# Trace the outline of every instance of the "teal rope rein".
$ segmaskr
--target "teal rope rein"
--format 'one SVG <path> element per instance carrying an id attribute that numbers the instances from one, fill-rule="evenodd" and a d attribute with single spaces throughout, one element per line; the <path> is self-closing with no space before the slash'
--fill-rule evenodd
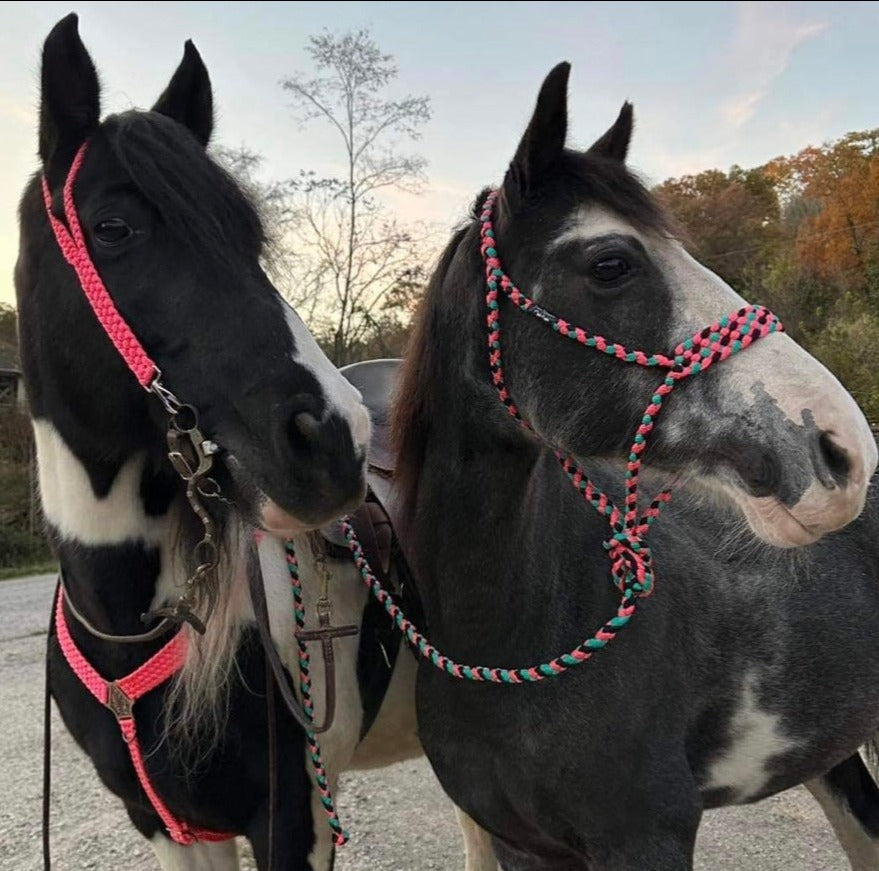
<path id="1" fill-rule="evenodd" d="M 611 563 L 612 579 L 622 595 L 615 614 L 592 635 L 565 653 L 530 667 L 520 668 L 460 664 L 435 648 L 401 610 L 373 573 L 350 522 L 343 520 L 343 529 L 361 578 L 417 653 L 437 668 L 458 679 L 509 684 L 533 683 L 556 676 L 591 659 L 595 652 L 604 648 L 631 619 L 640 599 L 654 593 L 654 573 L 650 551 L 645 538 L 671 493 L 664 489 L 642 514 L 638 507 L 638 482 L 647 443 L 665 400 L 679 383 L 748 348 L 754 341 L 784 329 L 777 317 L 765 307 L 748 305 L 706 327 L 678 345 L 671 355 L 649 354 L 614 343 L 557 317 L 520 291 L 504 271 L 498 253 L 492 213 L 499 191 L 489 193 L 480 216 L 481 253 L 485 268 L 488 354 L 490 375 L 500 401 L 517 422 L 551 447 L 574 488 L 610 525 L 610 534 L 604 545 Z M 540 320 L 561 336 L 625 363 L 667 370 L 660 384 L 653 390 L 630 447 L 625 474 L 625 498 L 622 509 L 592 483 L 573 457 L 543 439 L 521 415 L 506 385 L 502 356 L 499 296 L 504 295 L 517 309 Z"/>

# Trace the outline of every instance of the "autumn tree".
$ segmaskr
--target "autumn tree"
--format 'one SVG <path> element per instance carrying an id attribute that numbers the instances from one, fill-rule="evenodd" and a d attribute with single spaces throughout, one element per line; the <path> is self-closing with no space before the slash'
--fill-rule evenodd
<path id="1" fill-rule="evenodd" d="M 383 54 L 366 29 L 338 36 L 326 33 L 310 38 L 307 49 L 316 74 L 311 78 L 299 73 L 281 82 L 300 122 L 323 122 L 333 131 L 339 144 L 340 174 L 328 178 L 302 173 L 296 181 L 290 241 L 301 258 L 296 278 L 309 297 L 329 302 L 323 311 L 329 356 L 339 365 L 349 362 L 365 342 L 389 320 L 388 297 L 424 255 L 418 250 L 428 236 L 424 225 L 402 221 L 389 213 L 380 196 L 389 190 L 418 191 L 425 180 L 426 159 L 401 151 L 402 143 L 419 139 L 421 129 L 430 117 L 430 100 L 424 96 L 391 97 L 390 90 L 399 73 L 391 55 Z M 312 323 L 320 333 L 322 324 Z"/>
<path id="2" fill-rule="evenodd" d="M 799 259 L 822 280 L 843 283 L 848 292 L 863 297 L 874 306 L 879 302 L 879 167 L 879 129 L 847 134 L 833 143 L 805 149 L 793 157 L 774 161 L 768 167 L 788 196 L 788 207 L 796 215 L 796 244 Z"/>
<path id="3" fill-rule="evenodd" d="M 716 169 L 676 179 L 669 179 L 655 189 L 658 196 L 682 225 L 694 253 L 707 266 L 720 275 L 745 296 L 760 295 L 762 280 L 778 240 L 779 205 L 777 196 L 772 184 L 759 170 L 745 170 L 735 166 L 727 173 Z"/>
<path id="4" fill-rule="evenodd" d="M 793 156 L 774 159 L 762 167 L 746 170 L 735 167 L 727 173 L 715 170 L 662 183 L 657 192 L 689 234 L 696 254 L 746 297 L 770 305 L 782 317 L 789 332 L 836 373 L 873 420 L 879 420 L 879 378 L 862 351 L 879 343 L 879 129 L 849 134 L 833 142 L 808 147 Z"/>

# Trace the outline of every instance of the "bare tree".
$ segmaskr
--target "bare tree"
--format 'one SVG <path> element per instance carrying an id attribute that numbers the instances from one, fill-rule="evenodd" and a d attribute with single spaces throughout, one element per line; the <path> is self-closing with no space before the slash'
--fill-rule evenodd
<path id="1" fill-rule="evenodd" d="M 312 299 L 332 299 L 333 305 L 323 310 L 329 355 L 339 365 L 349 361 L 354 349 L 365 344 L 376 326 L 389 320 L 384 298 L 417 267 L 418 245 L 428 236 L 423 224 L 404 224 L 389 214 L 379 197 L 387 189 L 418 191 L 425 180 L 426 159 L 397 150 L 401 140 L 418 140 L 421 127 L 431 118 L 429 97 L 386 98 L 385 94 L 398 73 L 392 57 L 382 53 L 366 29 L 337 36 L 327 33 L 310 38 L 307 48 L 317 74 L 312 79 L 299 74 L 281 82 L 302 124 L 323 119 L 338 136 L 345 165 L 340 177 L 322 178 L 305 172 L 295 181 L 290 239 L 301 260 L 297 263 L 297 279 L 301 292 Z"/>
<path id="2" fill-rule="evenodd" d="M 260 174 L 263 156 L 244 145 L 233 147 L 220 145 L 213 149 L 213 156 L 239 183 L 252 200 L 260 215 L 268 239 L 263 265 L 274 283 L 304 316 L 313 311 L 318 299 L 308 281 L 302 282 L 302 276 L 308 272 L 307 261 L 298 255 L 291 236 L 295 212 L 294 195 L 301 185 L 298 181 L 264 180 Z"/>

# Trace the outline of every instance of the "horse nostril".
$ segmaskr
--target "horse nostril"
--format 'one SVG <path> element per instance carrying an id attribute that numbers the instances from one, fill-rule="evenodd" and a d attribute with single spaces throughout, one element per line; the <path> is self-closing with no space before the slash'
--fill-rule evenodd
<path id="1" fill-rule="evenodd" d="M 774 456 L 768 453 L 761 453 L 760 455 L 751 459 L 750 467 L 745 477 L 749 489 L 752 495 L 760 497 L 770 495 L 776 492 L 779 486 L 781 477 L 779 465 Z"/>
<path id="2" fill-rule="evenodd" d="M 851 462 L 848 452 L 835 442 L 831 433 L 826 431 L 820 434 L 818 438 L 818 450 L 820 461 L 823 469 L 818 471 L 818 478 L 828 487 L 845 485 L 851 472 Z M 831 478 L 827 479 L 826 474 L 822 475 L 821 470 L 828 474 Z"/>
<path id="3" fill-rule="evenodd" d="M 319 420 L 309 412 L 304 411 L 296 414 L 293 419 L 293 423 L 295 428 L 302 437 L 309 443 L 315 443 L 319 440 L 321 424 Z"/>

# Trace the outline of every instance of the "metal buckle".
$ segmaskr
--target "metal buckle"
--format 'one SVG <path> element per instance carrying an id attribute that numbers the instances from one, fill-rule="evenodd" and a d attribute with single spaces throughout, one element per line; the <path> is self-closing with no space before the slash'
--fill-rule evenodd
<path id="1" fill-rule="evenodd" d="M 332 604 L 329 598 L 322 596 L 315 602 L 315 608 L 321 626 L 329 625 L 332 614 Z"/>
<path id="2" fill-rule="evenodd" d="M 113 713 L 117 720 L 133 719 L 133 700 L 125 694 L 115 681 L 107 683 L 107 698 L 104 705 Z"/>
<path id="3" fill-rule="evenodd" d="M 154 393 L 162 403 L 166 410 L 172 417 L 176 415 L 182 405 L 173 392 L 166 388 L 162 382 L 162 371 L 156 365 L 154 377 L 145 388 L 149 392 Z"/>

